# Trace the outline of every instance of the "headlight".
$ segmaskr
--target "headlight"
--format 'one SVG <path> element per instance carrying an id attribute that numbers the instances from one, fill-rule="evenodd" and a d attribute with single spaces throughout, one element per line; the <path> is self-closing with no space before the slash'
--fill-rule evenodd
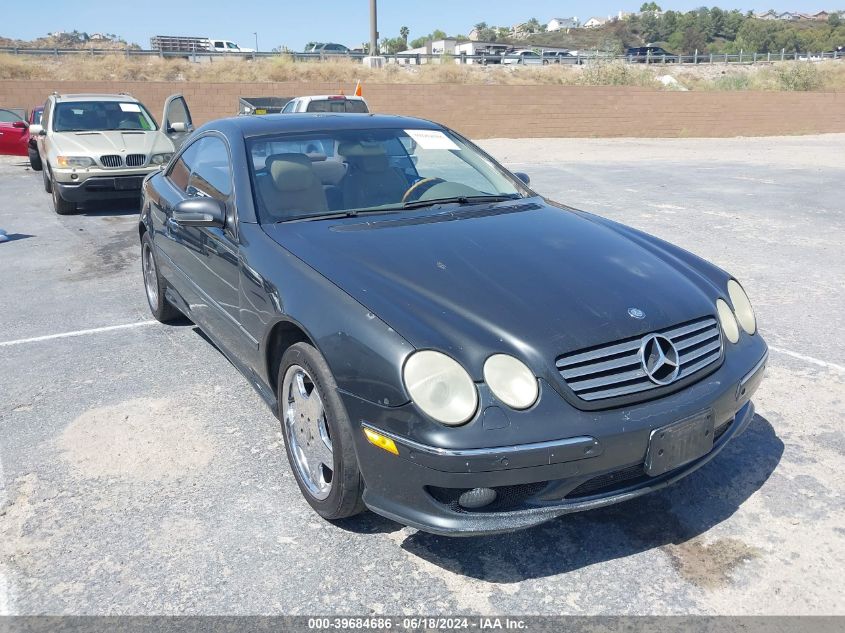
<path id="1" fill-rule="evenodd" d="M 513 357 L 502 354 L 497 354 L 487 359 L 484 366 L 484 379 L 497 398 L 510 407 L 518 410 L 527 409 L 535 403 L 539 394 L 538 380 L 525 364 Z"/>
<path id="2" fill-rule="evenodd" d="M 725 301 L 721 299 L 717 299 L 716 304 L 718 316 L 723 331 L 728 340 L 732 343 L 737 343 L 739 339 L 739 330 L 736 319 L 733 312 Z"/>
<path id="3" fill-rule="evenodd" d="M 152 155 L 150 160 L 150 164 L 155 165 L 161 165 L 166 164 L 170 160 L 174 153 L 161 153 Z"/>
<path id="4" fill-rule="evenodd" d="M 79 156 L 57 156 L 57 166 L 64 168 L 70 167 L 72 168 L 77 167 L 81 168 L 88 167 L 95 165 L 95 161 L 89 157 Z"/>
<path id="5" fill-rule="evenodd" d="M 433 351 L 419 351 L 409 357 L 405 364 L 403 375 L 406 386 L 412 399 L 425 413 L 441 423 L 452 426 L 460 425 L 470 420 L 477 410 L 478 398 L 476 387 L 471 377 L 456 361 L 441 353 Z"/>
<path id="6" fill-rule="evenodd" d="M 744 331 L 752 336 L 756 331 L 756 320 L 753 308 L 750 301 L 741 285 L 734 280 L 730 280 L 727 285 L 728 294 L 734 310 L 737 320 Z"/>

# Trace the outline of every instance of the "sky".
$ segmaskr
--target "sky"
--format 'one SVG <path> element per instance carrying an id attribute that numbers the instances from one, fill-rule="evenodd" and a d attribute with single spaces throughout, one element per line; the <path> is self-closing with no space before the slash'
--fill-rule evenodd
<path id="1" fill-rule="evenodd" d="M 369 0 L 255 0 L 243 2 L 232 0 L 85 0 L 78 2 L 63 0 L 41 0 L 33 19 L 6 21 L 0 25 L 0 36 L 29 40 L 56 30 L 114 33 L 145 48 L 149 48 L 149 38 L 154 35 L 205 36 L 232 40 L 243 46 L 253 48 L 257 31 L 260 51 L 284 45 L 293 50 L 302 50 L 308 41 L 336 42 L 356 47 L 369 40 Z M 536 0 L 526 3 L 502 0 L 379 0 L 379 29 L 381 37 L 397 37 L 402 26 L 409 26 L 411 39 L 425 35 L 439 28 L 452 35 L 468 33 L 474 24 L 482 21 L 497 25 L 513 25 L 534 17 L 544 23 L 553 17 L 576 16 L 584 20 L 594 15 L 601 16 L 616 14 L 619 10 L 636 11 L 643 1 L 607 0 L 575 2 Z M 825 6 L 824 0 L 792 0 L 787 5 L 779 0 L 756 0 L 760 5 L 722 0 L 715 2 L 673 0 L 659 3 L 663 9 L 690 10 L 706 4 L 728 9 L 815 12 L 836 7 Z"/>

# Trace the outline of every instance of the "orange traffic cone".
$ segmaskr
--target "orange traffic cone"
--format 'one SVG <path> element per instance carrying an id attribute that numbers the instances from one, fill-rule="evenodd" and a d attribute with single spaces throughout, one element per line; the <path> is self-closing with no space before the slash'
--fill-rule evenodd
<path id="1" fill-rule="evenodd" d="M 358 97 L 362 97 L 362 85 L 360 81 L 360 79 L 357 83 L 356 88 L 354 94 L 354 96 Z"/>

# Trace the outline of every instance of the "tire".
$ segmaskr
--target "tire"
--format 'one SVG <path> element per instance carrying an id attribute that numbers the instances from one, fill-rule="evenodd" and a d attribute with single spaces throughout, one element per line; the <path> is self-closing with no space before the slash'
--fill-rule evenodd
<path id="1" fill-rule="evenodd" d="M 29 161 L 31 168 L 35 171 L 42 171 L 43 165 L 39 154 L 37 149 L 28 146 L 28 153 Z"/>
<path id="2" fill-rule="evenodd" d="M 280 363 L 278 385 L 279 416 L 285 441 L 285 447 L 292 472 L 305 499 L 318 514 L 328 520 L 338 520 L 359 514 L 366 509 L 362 499 L 363 479 L 359 471 L 353 443 L 352 426 L 339 395 L 337 385 L 322 355 L 309 343 L 296 343 L 285 352 Z M 332 462 L 330 471 L 326 461 Z M 315 393 L 319 398 L 312 401 Z M 318 414 L 312 419 L 309 414 Z"/>
<path id="3" fill-rule="evenodd" d="M 153 244 L 148 232 L 144 232 L 141 242 L 141 264 L 145 290 L 148 304 L 155 319 L 163 323 L 168 323 L 182 316 L 180 311 L 167 300 L 166 295 L 167 282 L 160 275 L 155 257 Z"/>
<path id="4" fill-rule="evenodd" d="M 46 193 L 52 193 L 52 184 L 47 169 L 42 169 L 42 175 L 43 183 Z"/>
<path id="5" fill-rule="evenodd" d="M 51 182 L 50 187 L 52 195 L 55 212 L 60 215 L 66 215 L 76 213 L 77 209 L 77 206 L 75 202 L 68 201 L 63 198 L 59 192 L 58 188 L 54 182 Z"/>

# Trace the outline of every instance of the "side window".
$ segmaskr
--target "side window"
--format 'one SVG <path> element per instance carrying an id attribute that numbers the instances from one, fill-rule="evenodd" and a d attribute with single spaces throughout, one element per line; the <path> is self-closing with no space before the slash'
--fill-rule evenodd
<path id="1" fill-rule="evenodd" d="M 296 99 L 289 101 L 284 107 L 282 111 L 282 113 L 290 113 L 294 111 L 294 108 L 296 104 Z"/>
<path id="2" fill-rule="evenodd" d="M 191 147 L 198 146 L 198 151 L 195 157 L 186 192 L 191 195 L 211 197 L 225 202 L 232 193 L 232 169 L 226 144 L 219 138 L 211 136 L 202 138 Z"/>
<path id="3" fill-rule="evenodd" d="M 196 163 L 196 158 L 200 148 L 200 144 L 205 139 L 201 139 L 191 144 L 180 156 L 171 168 L 167 176 L 174 185 L 182 191 L 186 192 L 188 187 L 190 175 L 193 168 Z"/>

